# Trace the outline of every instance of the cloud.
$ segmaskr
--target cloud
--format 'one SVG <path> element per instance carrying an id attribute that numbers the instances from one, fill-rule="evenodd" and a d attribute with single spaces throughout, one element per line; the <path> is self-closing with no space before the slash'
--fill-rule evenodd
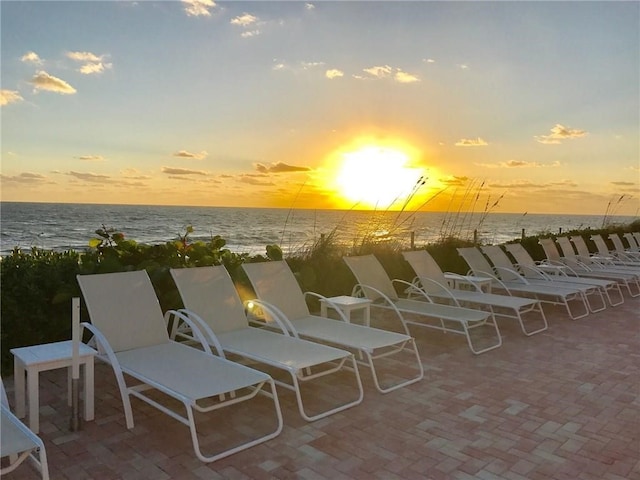
<path id="1" fill-rule="evenodd" d="M 380 65 L 363 69 L 364 72 L 377 79 L 391 78 L 400 83 L 412 83 L 420 81 L 419 77 L 413 74 L 406 72 L 399 68 L 394 68 L 388 65 Z M 353 76 L 359 79 L 365 78 L 360 76 Z"/>
<path id="2" fill-rule="evenodd" d="M 634 182 L 616 181 L 609 182 L 616 186 L 624 186 L 622 187 L 629 186 L 635 186 L 638 184 Z"/>
<path id="3" fill-rule="evenodd" d="M 533 136 L 539 143 L 548 144 L 561 144 L 563 140 L 581 138 L 587 135 L 587 131 L 576 129 L 572 129 L 564 126 L 560 124 L 556 124 L 555 126 L 551 128 L 551 134 L 547 135 Z"/>
<path id="4" fill-rule="evenodd" d="M 40 71 L 28 82 L 32 84 L 36 90 L 43 90 L 63 94 L 76 94 L 76 89 L 74 88 L 65 81 L 50 75 L 44 71 Z"/>
<path id="5" fill-rule="evenodd" d="M 537 184 L 530 182 L 527 180 L 522 181 L 518 181 L 510 183 L 497 183 L 488 185 L 492 188 L 509 189 L 521 189 L 542 188 L 546 188 L 551 184 Z"/>
<path id="6" fill-rule="evenodd" d="M 431 58 L 429 58 L 422 60 L 426 63 L 433 63 L 437 62 L 435 60 Z"/>
<path id="7" fill-rule="evenodd" d="M 30 63 L 38 65 L 40 65 L 43 63 L 39 56 L 35 53 L 35 52 L 31 51 L 21 56 L 21 61 L 25 63 Z"/>
<path id="8" fill-rule="evenodd" d="M 242 15 L 234 17 L 230 22 L 233 26 L 234 25 L 240 26 L 246 28 L 253 25 L 257 24 L 259 18 L 255 16 L 248 13 L 243 13 Z"/>
<path id="9" fill-rule="evenodd" d="M 330 70 L 326 70 L 325 75 L 326 78 L 331 79 L 339 78 L 344 76 L 344 74 L 341 70 L 335 69 L 328 69 Z"/>
<path id="10" fill-rule="evenodd" d="M 444 184 L 448 186 L 462 186 L 466 184 L 469 179 L 469 177 L 465 176 L 452 176 L 447 178 L 441 179 L 439 181 Z"/>
<path id="11" fill-rule="evenodd" d="M 39 184 L 44 183 L 47 177 L 40 174 L 28 172 L 23 172 L 18 175 L 12 176 L 1 174 L 0 173 L 0 177 L 4 183 L 5 182 L 25 184 Z"/>
<path id="12" fill-rule="evenodd" d="M 311 10 L 315 9 L 315 5 L 311 3 L 306 3 L 305 5 L 305 9 L 310 10 Z"/>
<path id="13" fill-rule="evenodd" d="M 161 170 L 164 173 L 170 175 L 201 175 L 203 176 L 208 175 L 204 171 L 188 169 L 181 168 L 167 167 L 162 167 Z"/>
<path id="14" fill-rule="evenodd" d="M 241 37 L 244 38 L 248 38 L 260 35 L 261 31 L 257 29 L 256 30 L 246 31 L 241 33 Z"/>
<path id="15" fill-rule="evenodd" d="M 106 69 L 112 69 L 112 63 L 103 63 L 104 55 L 99 56 L 90 52 L 80 52 L 67 52 L 66 56 L 73 61 L 85 63 L 78 70 L 83 74 L 88 75 L 101 73 Z"/>
<path id="16" fill-rule="evenodd" d="M 393 70 L 391 66 L 386 65 L 383 66 L 375 66 L 363 69 L 363 71 L 374 77 L 379 78 L 385 78 L 391 75 Z"/>
<path id="17" fill-rule="evenodd" d="M 112 66 L 112 64 L 104 64 L 102 62 L 98 63 L 91 63 L 83 65 L 79 70 L 81 73 L 86 75 L 102 73 L 105 69 L 110 69 Z"/>
<path id="18" fill-rule="evenodd" d="M 455 143 L 455 146 L 469 147 L 482 146 L 487 146 L 488 144 L 486 141 L 479 137 L 475 138 L 477 139 L 466 139 L 464 138 Z"/>
<path id="19" fill-rule="evenodd" d="M 263 181 L 258 179 L 254 176 L 248 175 L 242 175 L 239 179 L 240 182 L 252 185 L 259 186 L 272 186 L 276 185 L 272 182 L 268 181 Z"/>
<path id="20" fill-rule="evenodd" d="M 8 90 L 2 89 L 0 92 L 0 106 L 4 106 L 13 103 L 17 103 L 23 101 L 23 97 L 19 93 L 18 91 Z"/>
<path id="21" fill-rule="evenodd" d="M 66 55 L 69 58 L 75 61 L 82 62 L 98 62 L 102 60 L 102 57 L 94 54 L 90 52 L 67 52 Z"/>
<path id="22" fill-rule="evenodd" d="M 410 74 L 399 69 L 398 70 L 393 78 L 400 83 L 411 83 L 420 82 L 420 78 L 412 74 Z"/>
<path id="23" fill-rule="evenodd" d="M 76 157 L 74 157 L 80 160 L 87 161 L 103 161 L 106 159 L 102 156 L 100 155 L 85 155 Z"/>
<path id="24" fill-rule="evenodd" d="M 93 183 L 114 183 L 115 181 L 111 177 L 107 175 L 97 174 L 89 172 L 82 172 L 70 171 L 66 174 L 81 180 Z"/>
<path id="25" fill-rule="evenodd" d="M 465 64 L 459 64 L 456 66 L 462 70 L 466 70 L 469 69 L 469 66 Z"/>
<path id="26" fill-rule="evenodd" d="M 186 14 L 189 16 L 211 16 L 211 10 L 216 7 L 216 3 L 212 0 L 182 0 Z"/>
<path id="27" fill-rule="evenodd" d="M 179 151 L 174 153 L 173 155 L 174 157 L 187 158 L 191 158 L 199 160 L 201 160 L 207 157 L 209 152 L 204 151 L 199 152 L 201 153 L 193 153 L 185 150 L 181 150 Z"/>
<path id="28" fill-rule="evenodd" d="M 301 64 L 302 68 L 305 70 L 312 68 L 313 68 L 324 65 L 324 62 L 310 62 L 303 61 Z"/>
<path id="29" fill-rule="evenodd" d="M 560 162 L 556 161 L 555 162 L 546 164 L 537 162 L 530 162 L 519 160 L 510 160 L 506 162 L 495 163 L 489 164 L 475 164 L 478 166 L 485 168 L 537 168 L 554 167 L 558 167 L 561 165 Z"/>
<path id="30" fill-rule="evenodd" d="M 282 162 L 277 162 L 267 166 L 260 163 L 255 164 L 255 167 L 258 172 L 265 173 L 276 173 L 297 172 L 301 172 L 310 171 L 310 168 L 306 167 L 294 166 L 289 165 Z"/>

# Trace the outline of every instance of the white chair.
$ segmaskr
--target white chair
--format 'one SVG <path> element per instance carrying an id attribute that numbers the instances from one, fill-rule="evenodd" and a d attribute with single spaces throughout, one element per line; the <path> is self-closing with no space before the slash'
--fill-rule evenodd
<path id="1" fill-rule="evenodd" d="M 377 258 L 373 255 L 342 257 L 352 271 L 358 282 L 353 289 L 352 295 L 365 297 L 371 300 L 374 307 L 392 310 L 404 325 L 413 325 L 436 329 L 441 331 L 465 335 L 470 350 L 475 354 L 483 353 L 501 346 L 502 340 L 495 318 L 491 312 L 434 303 L 424 292 L 408 282 L 397 279 L 391 280 Z M 489 326 L 495 334 L 495 342 L 480 349 L 475 346 L 471 335 L 471 331 Z M 410 294 L 412 298 L 400 298 L 397 293 L 394 284 L 400 285 Z M 419 297 L 422 301 L 414 299 Z"/>
<path id="2" fill-rule="evenodd" d="M 636 266 L 640 265 L 640 252 L 625 248 L 621 238 L 617 233 L 608 234 L 608 237 L 613 244 L 615 248 L 609 252 L 624 263 L 629 263 Z M 600 242 L 605 243 L 600 235 L 595 235 L 590 238 L 597 243 Z"/>
<path id="3" fill-rule="evenodd" d="M 371 370 L 375 388 L 383 394 L 419 381 L 424 377 L 423 368 L 414 339 L 409 335 L 349 323 L 338 307 L 331 304 L 330 300 L 312 292 L 303 293 L 293 273 L 285 261 L 269 261 L 271 262 L 247 263 L 241 265 L 248 277 L 258 298 L 252 301 L 255 306 L 264 310 L 267 314 L 266 320 L 279 319 L 289 332 L 295 332 L 298 336 L 337 346 L 357 353 L 357 360 L 368 366 Z M 384 387 L 379 379 L 375 364 L 377 360 L 401 353 L 407 352 L 414 356 L 417 373 L 401 380 L 397 380 Z M 335 308 L 341 319 L 336 320 L 311 314 L 306 302 L 308 296 L 322 299 Z"/>
<path id="4" fill-rule="evenodd" d="M 640 254 L 640 245 L 633 232 L 627 232 L 623 234 L 623 235 L 629 245 L 628 249 L 626 249 L 626 250 L 635 254 L 635 253 Z"/>
<path id="5" fill-rule="evenodd" d="M 25 460 L 29 459 L 40 473 L 43 480 L 48 480 L 49 476 L 48 465 L 45 446 L 41 439 L 11 412 L 2 380 L 0 379 L 0 458 L 10 457 L 8 465 L 0 469 L 0 476 L 6 475 L 19 467 Z"/>
<path id="6" fill-rule="evenodd" d="M 583 237 L 579 235 L 575 235 L 568 238 L 574 246 L 577 252 L 579 258 L 589 265 L 594 265 L 606 270 L 632 274 L 638 278 L 640 277 L 640 265 L 624 265 L 617 263 L 613 257 L 609 256 L 603 256 L 596 254 L 591 254 Z"/>
<path id="7" fill-rule="evenodd" d="M 457 248 L 458 253 L 464 258 L 474 275 L 481 276 L 488 276 L 493 279 L 495 287 L 511 293 L 536 298 L 542 302 L 564 306 L 570 317 L 575 320 L 587 316 L 590 312 L 582 291 L 575 289 L 544 285 L 533 285 L 526 279 L 510 269 L 506 278 L 503 269 L 493 268 L 478 248 L 474 247 Z M 569 301 L 575 301 L 581 306 L 583 311 L 576 314 L 570 306 Z M 498 270 L 504 274 L 499 275 Z"/>
<path id="8" fill-rule="evenodd" d="M 362 403 L 363 389 L 354 355 L 347 351 L 300 339 L 291 335 L 283 325 L 278 333 L 265 329 L 250 326 L 241 300 L 230 276 L 224 266 L 174 269 L 170 270 L 185 307 L 181 312 L 195 320 L 212 347 L 254 362 L 283 370 L 292 378 L 290 383 L 273 379 L 280 386 L 294 391 L 301 416 L 308 421 L 313 421 Z M 347 369 L 354 373 L 355 399 L 313 415 L 307 413 L 302 399 L 301 384 Z M 173 321 L 170 331 L 170 338 L 193 340 L 193 335 L 188 324 Z"/>
<path id="9" fill-rule="evenodd" d="M 624 303 L 624 298 L 619 284 L 613 280 L 592 278 L 581 278 L 577 276 L 569 276 L 563 266 L 555 266 L 536 263 L 525 248 L 519 243 L 505 244 L 505 249 L 513 256 L 516 261 L 515 265 L 522 274 L 527 278 L 541 279 L 545 281 L 558 282 L 565 284 L 590 285 L 598 287 L 611 306 L 616 306 Z M 610 291 L 615 291 L 619 300 L 614 302 L 611 297 Z"/>
<path id="10" fill-rule="evenodd" d="M 488 308 L 496 316 L 517 320 L 523 333 L 528 336 L 547 330 L 548 325 L 540 300 L 510 295 L 507 291 L 505 296 L 485 292 L 477 285 L 470 281 L 471 289 L 450 288 L 444 273 L 428 251 L 424 250 L 404 251 L 402 255 L 412 268 L 416 275 L 412 283 L 425 292 L 428 297 L 452 302 L 455 306 L 478 306 Z M 528 329 L 525 325 L 524 316 L 530 313 L 540 316 L 541 322 L 539 328 Z M 448 271 L 449 276 L 457 276 Z"/>
<path id="11" fill-rule="evenodd" d="M 567 237 L 557 237 L 556 242 L 549 238 L 540 238 L 539 243 L 543 248 L 547 259 L 545 262 L 556 265 L 565 265 L 568 269 L 571 275 L 574 275 L 587 278 L 593 278 L 608 279 L 616 281 L 621 287 L 624 286 L 632 297 L 640 296 L 640 284 L 637 277 L 633 274 L 608 270 L 594 262 L 589 258 L 584 259 L 576 253 L 570 241 Z"/>
<path id="12" fill-rule="evenodd" d="M 502 279 L 511 281 L 524 278 L 528 281 L 530 285 L 555 286 L 568 289 L 572 289 L 581 293 L 588 306 L 590 312 L 595 313 L 608 308 L 603 293 L 600 288 L 592 283 L 582 283 L 554 282 L 546 278 L 538 277 L 526 277 L 520 274 L 505 252 L 500 246 L 496 245 L 491 246 L 482 246 L 481 249 L 493 264 L 495 270 Z M 599 300 L 600 305 L 595 308 L 589 299 L 595 295 Z"/>
<path id="13" fill-rule="evenodd" d="M 169 311 L 164 318 L 154 289 L 145 270 L 129 272 L 76 276 L 92 322 L 83 324 L 91 332 L 99 353 L 98 358 L 110 364 L 116 377 L 124 407 L 127 429 L 134 426 L 130 397 L 134 396 L 165 413 L 189 427 L 195 455 L 203 462 L 212 462 L 271 439 L 281 432 L 283 425 L 275 384 L 269 375 L 225 359 L 220 351 L 218 357 L 212 354 L 208 344 L 196 326 L 192 324 L 194 335 L 199 340 L 203 351 L 170 340 L 165 323 L 176 317 L 189 324 L 189 318 L 178 312 Z M 262 393 L 272 399 L 276 417 L 275 430 L 233 446 L 224 448 L 212 455 L 205 455 L 200 447 L 194 412 L 206 413 L 252 399 Z M 158 395 L 146 395 L 146 390 L 154 390 L 178 401 L 184 406 L 187 415 L 163 405 L 158 399 Z M 127 385 L 124 374 L 138 381 L 135 385 Z"/>

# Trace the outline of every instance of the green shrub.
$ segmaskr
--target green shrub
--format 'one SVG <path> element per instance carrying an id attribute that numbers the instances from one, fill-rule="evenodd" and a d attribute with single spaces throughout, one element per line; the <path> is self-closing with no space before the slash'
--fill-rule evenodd
<path id="1" fill-rule="evenodd" d="M 80 253 L 74 251 L 56 252 L 33 248 L 29 251 L 15 250 L 0 260 L 0 329 L 1 337 L 0 350 L 1 372 L 6 375 L 11 374 L 13 358 L 8 350 L 15 347 L 60 341 L 70 338 L 71 324 L 71 298 L 80 294 L 75 275 L 128 271 L 144 269 L 148 272 L 163 310 L 181 308 L 182 303 L 169 272 L 169 268 L 224 265 L 244 297 L 252 295 L 250 285 L 240 265 L 245 262 L 280 260 L 284 257 L 278 245 L 267 245 L 264 255 L 236 254 L 225 248 L 226 241 L 217 235 L 206 241 L 191 242 L 189 235 L 194 231 L 190 226 L 178 239 L 156 245 L 146 245 L 127 240 L 123 234 L 104 227 L 96 230 L 97 238 L 92 239 L 87 250 Z M 352 245 L 338 244 L 333 233 L 322 237 L 307 249 L 285 259 L 305 291 L 313 291 L 325 296 L 336 296 L 350 293 L 356 280 L 342 259 L 344 255 L 375 254 L 391 277 L 411 281 L 414 274 L 409 265 L 402 257 L 402 245 L 368 236 Z M 468 267 L 455 248 L 470 246 L 472 242 L 451 238 L 446 238 L 434 244 L 424 245 L 443 270 L 464 274 Z M 594 234 L 621 233 L 640 230 L 640 220 L 626 226 L 610 226 L 604 229 L 566 232 L 567 235 L 581 234 L 592 250 L 596 250 L 589 237 Z M 538 237 L 526 237 L 520 240 L 535 260 L 544 259 L 544 253 L 538 242 Z M 82 313 L 82 320 L 89 319 L 86 311 Z M 313 310 L 318 308 L 317 302 L 310 305 Z"/>

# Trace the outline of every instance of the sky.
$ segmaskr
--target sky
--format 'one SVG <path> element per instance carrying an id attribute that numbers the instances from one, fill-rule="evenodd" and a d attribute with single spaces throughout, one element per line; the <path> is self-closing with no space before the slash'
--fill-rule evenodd
<path id="1" fill-rule="evenodd" d="M 449 211 L 639 215 L 640 205 L 640 2 L 605 2 L 257 1 L 5 1 L 0 2 L 1 201 L 304 208 L 362 208 Z"/>

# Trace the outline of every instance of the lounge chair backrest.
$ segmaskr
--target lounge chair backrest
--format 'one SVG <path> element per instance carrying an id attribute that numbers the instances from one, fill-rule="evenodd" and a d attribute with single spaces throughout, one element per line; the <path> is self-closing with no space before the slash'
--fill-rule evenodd
<path id="1" fill-rule="evenodd" d="M 77 279 L 90 315 L 91 322 L 105 337 L 115 352 L 150 346 L 169 342 L 168 334 L 159 302 L 146 271 L 140 271 L 87 275 L 78 275 Z"/>
<path id="2" fill-rule="evenodd" d="M 518 275 L 512 272 L 515 268 L 513 264 L 505 253 L 498 245 L 494 246 L 483 246 L 482 250 L 490 259 L 494 266 L 500 269 L 497 273 L 500 278 L 505 281 L 513 280 L 518 278 Z M 506 269 L 511 271 L 504 270 Z"/>
<path id="3" fill-rule="evenodd" d="M 557 237 L 556 241 L 560 248 L 562 252 L 562 256 L 568 258 L 575 257 L 576 255 L 575 251 L 568 237 Z"/>
<path id="4" fill-rule="evenodd" d="M 0 402 L 1 404 L 7 406 L 5 407 L 9 407 L 9 404 L 6 392 L 1 377 L 0 380 Z"/>
<path id="5" fill-rule="evenodd" d="M 609 234 L 608 236 L 609 238 L 612 242 L 616 251 L 620 253 L 624 253 L 625 252 L 625 248 L 620 237 L 616 234 Z"/>
<path id="6" fill-rule="evenodd" d="M 610 250 L 606 244 L 605 240 L 603 239 L 601 235 L 593 235 L 592 234 L 591 239 L 594 243 L 595 244 L 599 254 L 604 255 L 608 255 L 610 252 Z"/>
<path id="7" fill-rule="evenodd" d="M 518 264 L 529 267 L 534 267 L 536 266 L 535 262 L 531 256 L 525 248 L 519 243 L 513 243 L 511 244 L 506 244 L 505 247 L 508 252 L 512 255 Z"/>
<path id="8" fill-rule="evenodd" d="M 224 266 L 209 266 L 205 267 L 174 269 L 170 270 L 172 276 L 180 294 L 185 308 L 195 313 L 203 319 L 213 331 L 217 334 L 248 327 L 248 323 L 241 300 L 230 276 Z"/>
<path id="9" fill-rule="evenodd" d="M 381 292 L 392 300 L 398 300 L 398 295 L 388 275 L 379 261 L 373 254 L 368 255 L 347 257 L 342 257 L 355 276 L 358 283 L 372 287 Z M 375 302 L 381 296 L 370 289 L 365 289 L 364 293 L 367 298 Z"/>
<path id="10" fill-rule="evenodd" d="M 510 244 L 505 244 L 505 247 L 509 253 L 513 256 L 518 265 L 525 267 L 521 273 L 526 277 L 534 277 L 537 275 L 530 269 L 535 269 L 537 266 L 535 262 L 527 250 L 519 243 L 512 243 Z"/>
<path id="11" fill-rule="evenodd" d="M 462 248 L 457 248 L 458 253 L 462 256 L 469 266 L 474 275 L 481 276 L 485 273 L 493 273 L 494 271 L 491 265 L 478 248 L 474 247 L 464 247 Z"/>
<path id="12" fill-rule="evenodd" d="M 623 234 L 629 245 L 629 250 L 632 251 L 636 251 L 634 252 L 640 251 L 640 246 L 637 242 L 635 237 L 632 233 L 628 232 Z"/>
<path id="13" fill-rule="evenodd" d="M 249 278 L 255 292 L 259 299 L 276 306 L 291 320 L 308 317 L 310 313 L 301 288 L 295 276 L 285 261 L 268 261 L 270 262 L 247 263 L 242 265 Z"/>
<path id="14" fill-rule="evenodd" d="M 586 243 L 583 237 L 579 235 L 570 236 L 570 240 L 574 245 L 579 255 L 583 257 L 589 257 L 590 253 Z"/>
<path id="15" fill-rule="evenodd" d="M 547 260 L 551 262 L 559 262 L 561 259 L 560 253 L 555 243 L 552 238 L 541 238 L 537 241 L 542 247 L 545 253 Z"/>
<path id="16" fill-rule="evenodd" d="M 439 265 L 427 251 L 423 249 L 422 250 L 406 251 L 401 254 L 410 265 L 418 278 L 428 278 L 444 286 L 447 286 L 447 281 Z M 440 287 L 432 282 L 422 282 L 421 287 L 428 293 L 438 293 L 442 291 Z"/>

